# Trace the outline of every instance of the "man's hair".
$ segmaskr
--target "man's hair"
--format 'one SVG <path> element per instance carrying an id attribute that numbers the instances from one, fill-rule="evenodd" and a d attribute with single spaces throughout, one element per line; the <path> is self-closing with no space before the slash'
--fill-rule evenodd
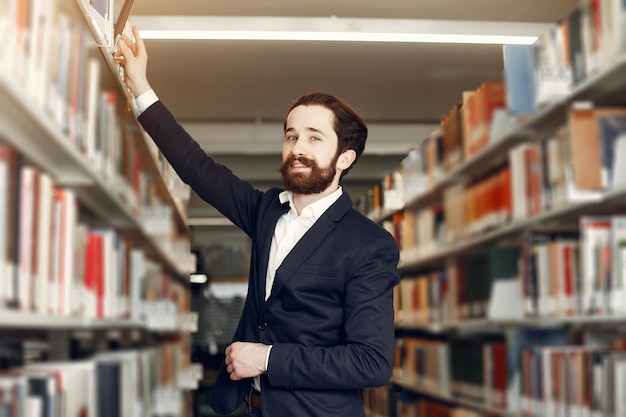
<path id="1" fill-rule="evenodd" d="M 331 94 L 320 92 L 313 92 L 301 96 L 294 101 L 287 112 L 288 115 L 296 106 L 320 105 L 328 109 L 334 114 L 333 123 L 333 128 L 338 137 L 338 147 L 337 156 L 347 150 L 351 149 L 355 151 L 356 155 L 355 160 L 351 166 L 342 172 L 342 177 L 356 164 L 358 159 L 364 150 L 368 132 L 366 124 L 363 120 L 349 104 L 340 98 Z M 286 119 L 284 127 L 286 129 Z"/>

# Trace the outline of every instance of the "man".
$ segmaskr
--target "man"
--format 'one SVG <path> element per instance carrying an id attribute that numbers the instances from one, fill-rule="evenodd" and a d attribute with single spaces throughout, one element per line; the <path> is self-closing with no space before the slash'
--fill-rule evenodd
<path id="1" fill-rule="evenodd" d="M 286 189 L 274 188 L 262 193 L 210 158 L 184 130 L 155 95 L 146 78 L 147 52 L 137 29 L 133 28 L 134 41 L 126 37 L 121 40 L 114 59 L 125 68 L 125 82 L 136 98 L 140 122 L 184 181 L 202 198 L 215 207 L 252 238 L 252 249 L 247 299 L 231 345 L 226 348 L 225 359 L 212 392 L 210 402 L 215 412 L 231 413 L 246 399 L 248 416 L 335 416 L 356 417 L 364 415 L 360 394 L 361 388 L 385 385 L 390 377 L 394 355 L 393 289 L 397 282 L 398 247 L 392 237 L 380 227 L 355 210 L 348 195 L 341 190 L 340 179 L 353 165 L 363 151 L 367 134 L 367 126 L 350 106 L 336 97 L 323 93 L 308 94 L 295 101 L 285 120 L 281 171 Z"/>

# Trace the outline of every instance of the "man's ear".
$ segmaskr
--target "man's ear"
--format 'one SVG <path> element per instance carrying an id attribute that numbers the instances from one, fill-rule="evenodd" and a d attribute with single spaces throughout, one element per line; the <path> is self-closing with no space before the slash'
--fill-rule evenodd
<path id="1" fill-rule="evenodd" d="M 342 170 L 342 171 L 347 169 L 352 166 L 352 165 L 356 159 L 356 153 L 353 149 L 349 149 L 340 154 L 339 158 L 337 159 L 336 168 Z"/>

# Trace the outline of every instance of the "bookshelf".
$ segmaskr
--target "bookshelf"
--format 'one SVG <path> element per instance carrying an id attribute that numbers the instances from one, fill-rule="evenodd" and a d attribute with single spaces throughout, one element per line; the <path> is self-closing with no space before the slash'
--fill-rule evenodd
<path id="1" fill-rule="evenodd" d="M 626 125 L 621 114 L 625 107 L 626 77 L 624 5 L 614 0 L 583 2 L 530 47 L 504 47 L 504 90 L 491 104 L 505 96 L 506 103 L 490 107 L 481 91 L 492 81 L 462 93 L 458 104 L 442 117 L 440 128 L 415 146 L 397 169 L 358 202 L 361 209 L 395 236 L 401 251 L 399 268 L 403 277 L 396 291 L 396 366 L 388 387 L 364 390 L 364 402 L 369 416 L 484 416 L 623 415 L 624 341 L 624 271 L 622 218 L 626 208 L 626 184 L 613 172 L 626 162 L 622 141 L 626 139 Z M 601 133 L 602 114 L 610 109 L 615 113 L 611 122 L 617 131 Z M 384 193 L 391 185 L 396 195 L 403 195 L 404 203 L 385 206 Z M 469 143 L 481 126 L 488 122 L 488 140 Z M 583 127 L 588 133 L 580 140 Z M 516 84 L 529 79 L 531 84 Z"/>
<path id="2" fill-rule="evenodd" d="M 190 309 L 189 274 L 194 270 L 186 208 L 189 191 L 143 131 L 128 103 L 120 72 L 112 60 L 110 36 L 104 34 L 125 1 L 10 0 L 0 5 L 0 36 L 9 43 L 0 55 L 0 276 L 0 390 L 0 410 L 18 410 L 26 416 L 105 415 L 182 416 L 191 414 L 190 396 L 202 374 L 201 365 L 190 363 L 191 333 L 197 330 L 197 317 Z M 104 7 L 108 14 L 101 17 L 94 7 Z"/>

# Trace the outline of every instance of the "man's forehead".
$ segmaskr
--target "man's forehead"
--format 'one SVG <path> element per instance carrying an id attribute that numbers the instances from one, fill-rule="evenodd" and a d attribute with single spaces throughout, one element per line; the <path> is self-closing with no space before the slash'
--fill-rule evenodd
<path id="1" fill-rule="evenodd" d="M 293 127 L 293 125 L 303 123 L 312 124 L 314 125 L 306 127 L 313 127 L 332 126 L 334 116 L 331 110 L 321 105 L 300 105 L 291 110 L 286 119 L 286 128 Z"/>

